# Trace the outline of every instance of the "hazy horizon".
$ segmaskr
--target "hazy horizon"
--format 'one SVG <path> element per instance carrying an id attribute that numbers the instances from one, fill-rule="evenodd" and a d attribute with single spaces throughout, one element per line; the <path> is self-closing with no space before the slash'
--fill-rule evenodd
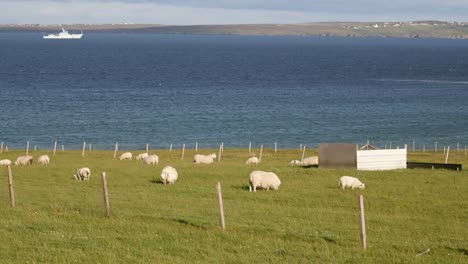
<path id="1" fill-rule="evenodd" d="M 0 17 L 0 24 L 125 24 L 198 25 L 264 24 L 295 24 L 325 22 L 385 22 L 430 20 L 468 22 L 468 1 L 460 0 L 448 0 L 443 2 L 432 0 L 415 0 L 411 1 L 397 0 L 390 2 L 379 0 L 319 0 L 315 1 L 299 0 L 284 1 L 270 0 L 240 0 L 236 1 L 220 0 L 100 0 L 0 0 L 0 10 L 4 11 Z"/>

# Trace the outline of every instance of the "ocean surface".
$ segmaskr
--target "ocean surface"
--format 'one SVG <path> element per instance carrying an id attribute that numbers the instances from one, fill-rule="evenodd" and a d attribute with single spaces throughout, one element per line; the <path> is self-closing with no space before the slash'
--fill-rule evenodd
<path id="1" fill-rule="evenodd" d="M 43 40 L 40 33 L 0 33 L 0 141 L 12 148 L 24 148 L 27 141 L 41 149 L 51 149 L 55 140 L 67 148 L 80 148 L 83 141 L 92 143 L 94 148 L 111 149 L 117 140 L 122 149 L 143 149 L 147 142 L 151 148 L 168 148 L 171 143 L 178 148 L 184 143 L 191 148 L 198 142 L 200 148 L 215 147 L 222 141 L 226 147 L 247 147 L 250 141 L 256 148 L 261 144 L 271 148 L 276 141 L 279 148 L 298 147 L 300 143 L 312 146 L 327 142 L 364 143 L 368 140 L 374 145 L 383 146 L 392 142 L 393 146 L 415 143 L 417 148 L 433 148 L 436 140 L 439 145 L 450 144 L 453 148 L 459 142 L 462 147 L 468 144 L 468 40 L 371 38 L 295 37 L 183 35 L 122 34 L 88 34 L 80 40 Z"/>

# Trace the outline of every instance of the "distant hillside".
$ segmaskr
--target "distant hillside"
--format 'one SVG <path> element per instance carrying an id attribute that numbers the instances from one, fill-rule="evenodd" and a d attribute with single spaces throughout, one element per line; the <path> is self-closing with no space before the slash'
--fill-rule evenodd
<path id="1" fill-rule="evenodd" d="M 413 22 L 335 22 L 292 24 L 252 24 L 230 25 L 200 25 L 180 26 L 145 24 L 99 24 L 95 25 L 87 24 L 59 25 L 41 25 L 37 24 L 19 25 L 0 25 L 0 32 L 54 32 L 59 31 L 62 26 L 71 31 L 80 30 L 87 32 L 133 33 L 176 34 L 206 34 L 229 35 L 265 35 L 274 36 L 281 35 L 304 36 L 333 36 L 366 37 L 372 36 L 379 37 L 403 37 L 446 38 L 459 38 L 464 39 L 468 38 L 468 23 L 436 21 L 417 21 Z"/>

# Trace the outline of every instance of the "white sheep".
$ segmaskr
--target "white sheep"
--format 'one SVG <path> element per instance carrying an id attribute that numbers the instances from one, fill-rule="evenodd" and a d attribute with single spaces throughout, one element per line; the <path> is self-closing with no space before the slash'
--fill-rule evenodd
<path id="1" fill-rule="evenodd" d="M 148 153 L 143 153 L 139 154 L 136 158 L 136 160 L 142 160 L 143 159 L 144 160 L 147 156 L 148 158 Z"/>
<path id="2" fill-rule="evenodd" d="M 159 162 L 159 157 L 156 155 L 149 155 L 151 156 L 147 156 L 144 160 L 143 158 L 143 164 L 145 164 L 149 165 L 156 164 L 156 166 Z"/>
<path id="3" fill-rule="evenodd" d="M 297 165 L 301 164 L 301 161 L 297 160 L 291 160 L 289 164 L 293 165 Z"/>
<path id="4" fill-rule="evenodd" d="M 365 184 L 361 182 L 358 178 L 350 176 L 341 176 L 339 180 L 339 185 L 342 189 L 343 190 L 346 188 L 356 189 L 355 188 L 363 189 L 365 188 Z"/>
<path id="5" fill-rule="evenodd" d="M 258 171 L 254 171 L 250 173 L 249 178 L 249 189 L 250 193 L 252 190 L 252 188 L 255 193 L 256 191 L 257 186 L 258 187 L 269 190 L 271 188 L 272 188 L 277 191 L 281 183 L 281 182 L 276 174 L 272 172 Z"/>
<path id="6" fill-rule="evenodd" d="M 170 166 L 165 166 L 167 167 L 164 167 L 161 173 L 160 177 L 164 184 L 166 185 L 166 183 L 173 184 L 175 183 L 178 177 L 178 173 L 177 173 L 176 169 Z"/>
<path id="7" fill-rule="evenodd" d="M 33 157 L 29 155 L 23 155 L 25 156 L 21 156 L 16 159 L 15 164 L 16 166 L 21 165 L 32 165 L 33 161 Z"/>
<path id="8" fill-rule="evenodd" d="M 208 155 L 204 155 L 198 154 L 194 155 L 194 163 L 199 164 L 209 164 L 213 163 L 214 159 L 216 158 L 216 154 L 214 153 Z"/>
<path id="9" fill-rule="evenodd" d="M 259 164 L 259 159 L 256 157 L 253 157 L 249 158 L 246 162 L 246 164 Z"/>
<path id="10" fill-rule="evenodd" d="M 2 159 L 4 160 L 0 160 L 0 166 L 6 166 L 11 165 L 12 162 L 11 161 L 7 159 Z"/>
<path id="11" fill-rule="evenodd" d="M 300 163 L 301 166 L 308 166 L 317 165 L 319 164 L 318 157 L 319 156 L 310 156 L 312 157 L 307 157 L 303 159 Z"/>
<path id="12" fill-rule="evenodd" d="M 132 160 L 132 153 L 130 152 L 126 152 L 122 154 L 119 158 L 121 160 Z"/>
<path id="13" fill-rule="evenodd" d="M 48 155 L 41 155 L 38 159 L 37 163 L 41 165 L 46 165 L 50 163 L 50 159 L 49 159 Z"/>
<path id="14" fill-rule="evenodd" d="M 73 175 L 76 180 L 89 180 L 90 176 L 91 176 L 91 172 L 89 168 L 85 167 L 84 167 L 77 170 L 76 174 Z"/>

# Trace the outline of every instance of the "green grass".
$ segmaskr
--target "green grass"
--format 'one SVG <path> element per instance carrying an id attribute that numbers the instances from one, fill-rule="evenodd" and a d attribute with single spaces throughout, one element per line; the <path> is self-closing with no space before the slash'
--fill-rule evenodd
<path id="1" fill-rule="evenodd" d="M 300 158 L 300 150 L 266 151 L 261 164 L 256 167 L 243 164 L 249 156 L 246 150 L 226 149 L 220 163 L 209 165 L 195 165 L 190 161 L 195 151 L 187 150 L 184 162 L 180 160 L 181 150 L 170 152 L 166 150 L 153 151 L 160 156 L 160 164 L 156 166 L 145 166 L 136 161 L 121 161 L 112 158 L 113 151 L 94 151 L 81 158 L 81 151 L 58 152 L 54 157 L 47 151 L 31 152 L 35 158 L 46 152 L 51 158 L 51 165 L 44 166 L 13 167 L 14 188 L 16 196 L 16 208 L 9 208 L 6 167 L 0 167 L 1 186 L 0 193 L 0 263 L 62 262 L 95 263 L 128 263 L 133 262 L 156 263 L 468 263 L 468 173 L 443 170 L 398 170 L 385 172 L 304 168 L 287 165 L 290 160 Z M 248 174 L 255 169 L 273 171 L 283 180 L 279 191 L 248 192 Z M 365 251 L 360 249 L 357 196 L 364 193 L 369 249 Z M 338 178 L 343 175 L 355 175 L 366 183 L 366 190 L 342 191 L 338 188 Z M 219 229 L 215 184 L 221 180 L 226 220 L 226 232 Z M 179 179 L 175 185 L 164 186 L 157 181 L 164 165 L 174 166 L 179 171 Z M 409 152 L 409 161 L 444 162 L 443 152 Z M 111 211 L 111 217 L 105 218 L 100 176 L 101 171 L 107 171 Z M 90 167 L 92 172 L 91 181 L 77 181 L 72 178 L 73 173 L 82 166 Z M 452 151 L 450 162 L 468 164 L 468 159 L 463 152 Z M 25 151 L 11 151 L 0 156 L 13 160 Z M 419 257 L 415 255 L 429 248 L 431 252 Z M 215 151 L 203 150 L 206 154 Z"/>

